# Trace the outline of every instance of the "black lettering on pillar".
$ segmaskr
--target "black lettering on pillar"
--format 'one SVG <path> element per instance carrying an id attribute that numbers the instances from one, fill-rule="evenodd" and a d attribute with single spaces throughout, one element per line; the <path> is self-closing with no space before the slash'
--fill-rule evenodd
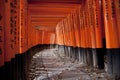
<path id="1" fill-rule="evenodd" d="M 5 0 L 6 4 L 8 1 L 9 0 Z"/>
<path id="2" fill-rule="evenodd" d="M 113 5 L 115 5 L 113 0 L 111 0 L 111 4 L 112 10 L 112 18 L 116 17 L 115 16 L 115 6 Z"/>
<path id="3" fill-rule="evenodd" d="M 2 36 L 0 36 L 0 42 L 2 42 Z"/>
<path id="4" fill-rule="evenodd" d="M 105 5 L 106 11 L 106 15 L 107 21 L 109 19 L 108 14 L 108 5 L 107 0 L 105 0 Z"/>
<path id="5" fill-rule="evenodd" d="M 2 42 L 2 36 L 0 34 L 0 42 Z M 2 26 L 0 24 L 0 33 L 2 30 Z M 0 15 L 0 20 L 2 20 L 2 15 Z"/>
<path id="6" fill-rule="evenodd" d="M 11 44 L 11 48 L 13 51 L 14 47 L 13 44 Z"/>
<path id="7" fill-rule="evenodd" d="M 0 47 L 0 56 L 2 53 L 2 49 Z"/>
<path id="8" fill-rule="evenodd" d="M 10 5 L 10 7 L 13 8 L 14 6 L 11 0 Z"/>
<path id="9" fill-rule="evenodd" d="M 98 11 L 97 7 L 98 9 L 97 5 L 98 6 L 97 4 L 95 9 L 96 11 L 96 26 L 97 28 L 99 24 L 98 21 Z"/>
<path id="10" fill-rule="evenodd" d="M 17 0 L 14 0 L 14 4 L 17 5 Z"/>
<path id="11" fill-rule="evenodd" d="M 90 22 L 92 26 L 93 24 L 93 17 L 94 13 L 93 15 L 93 9 L 92 5 L 93 5 L 91 1 L 89 2 L 90 8 L 90 19 L 91 17 Z"/>
<path id="12" fill-rule="evenodd" d="M 13 19 L 14 17 L 14 27 L 15 25 L 14 32 L 14 41 L 15 39 L 14 44 L 17 44 L 17 21 L 18 17 L 17 12 L 18 14 L 17 9 L 17 5 L 18 7 L 17 0 L 14 0 L 15 11 L 14 15 Z"/>
<path id="13" fill-rule="evenodd" d="M 13 16 L 14 12 L 14 5 L 12 1 L 10 3 L 10 32 L 11 36 L 10 41 L 11 41 L 10 46 L 12 50 L 14 49 L 13 42 L 14 42 L 13 39 L 13 34 L 14 30 L 13 32 L 14 26 L 13 24 L 14 22 Z"/>
<path id="14" fill-rule="evenodd" d="M 2 36 L 0 34 L 0 42 L 2 42 Z M 0 22 L 2 19 L 2 15 L 0 13 Z M 2 26 L 0 24 L 0 31 L 2 31 Z"/>
<path id="15" fill-rule="evenodd" d="M 18 8 L 17 5 L 18 7 L 17 0 L 14 0 L 10 2 L 10 15 L 11 13 L 10 22 L 10 34 L 12 35 L 11 40 L 11 47 L 13 50 L 16 44 L 17 38 L 17 24 L 18 16 L 17 12 L 18 14 L 17 9 Z M 14 40 L 14 41 L 13 42 L 13 40 Z"/>
<path id="16" fill-rule="evenodd" d="M 2 15 L 0 13 L 0 22 L 2 19 Z"/>
<path id="17" fill-rule="evenodd" d="M 0 26 L 0 33 L 2 30 L 2 26 Z"/>
<path id="18" fill-rule="evenodd" d="M 2 30 L 2 24 L 0 24 L 0 43 L 3 43 L 2 42 L 2 34 L 1 36 Z M 3 19 L 1 12 L 0 14 L 0 21 L 2 21 L 2 17 Z M 4 46 L 0 47 L 0 56 L 2 53 L 2 47 Z M 2 44 L 0 44 L 0 45 L 1 45 Z"/>

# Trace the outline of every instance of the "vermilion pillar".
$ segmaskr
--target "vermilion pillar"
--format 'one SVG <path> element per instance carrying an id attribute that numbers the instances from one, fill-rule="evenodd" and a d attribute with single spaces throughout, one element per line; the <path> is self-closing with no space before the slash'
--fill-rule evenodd
<path id="1" fill-rule="evenodd" d="M 1 0 L 0 3 L 0 67 L 4 65 L 4 53 L 5 55 L 4 48 L 5 47 L 4 44 L 5 46 L 4 41 L 4 35 L 5 29 L 4 31 L 5 27 L 4 21 L 5 21 L 4 11 L 5 13 L 4 8 L 5 10 L 4 5 L 4 0 Z"/>

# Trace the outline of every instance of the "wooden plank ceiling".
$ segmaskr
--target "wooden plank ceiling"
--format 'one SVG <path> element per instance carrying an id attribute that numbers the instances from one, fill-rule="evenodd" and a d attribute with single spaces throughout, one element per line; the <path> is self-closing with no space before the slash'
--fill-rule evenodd
<path id="1" fill-rule="evenodd" d="M 71 14 L 72 11 L 79 7 L 82 0 L 28 0 L 28 8 L 30 15 L 31 19 L 32 27 L 39 26 L 39 29 L 42 30 L 55 32 L 55 28 L 58 22 L 59 22 L 63 19 L 67 17 L 68 14 Z"/>

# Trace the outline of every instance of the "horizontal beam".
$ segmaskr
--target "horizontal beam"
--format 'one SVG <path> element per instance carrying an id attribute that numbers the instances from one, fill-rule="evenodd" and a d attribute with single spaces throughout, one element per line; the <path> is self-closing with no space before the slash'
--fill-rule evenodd
<path id="1" fill-rule="evenodd" d="M 49 15 L 30 15 L 32 19 L 33 18 L 66 18 L 67 15 L 51 15 L 47 14 Z"/>
<path id="2" fill-rule="evenodd" d="M 32 23 L 43 24 L 57 24 L 59 22 L 30 22 Z"/>
<path id="3" fill-rule="evenodd" d="M 31 10 L 32 9 L 53 9 L 58 10 L 65 9 L 69 10 L 77 8 L 79 6 L 73 7 L 55 7 L 57 6 L 52 7 L 42 6 L 30 6 L 27 8 Z M 54 4 L 53 3 L 53 5 L 54 5 Z"/>
<path id="4" fill-rule="evenodd" d="M 56 27 L 57 23 L 41 23 L 37 22 L 33 22 L 30 24 L 37 26 L 47 26 L 52 27 Z"/>
<path id="5" fill-rule="evenodd" d="M 46 15 L 48 14 L 51 15 L 49 14 L 54 15 L 66 15 L 72 12 L 74 12 L 72 11 L 76 9 L 64 8 L 35 8 L 33 9 L 29 9 L 30 11 L 31 16 L 32 14 L 37 15 Z"/>
<path id="6" fill-rule="evenodd" d="M 82 2 L 82 0 L 28 0 L 29 4 L 42 3 L 46 3 L 44 2 L 49 3 L 68 3 L 81 4 Z"/>
<path id="7" fill-rule="evenodd" d="M 49 20 L 41 20 L 35 19 L 37 20 L 31 20 L 31 22 L 40 22 L 47 23 L 51 22 L 49 23 L 53 22 L 57 23 L 61 21 L 62 20 L 51 20 L 53 19 Z"/>
<path id="8" fill-rule="evenodd" d="M 33 4 L 28 4 L 28 7 L 43 7 L 56 8 L 54 7 L 59 8 L 76 8 L 82 6 L 79 4 L 71 4 L 59 3 L 37 3 Z"/>
<path id="9" fill-rule="evenodd" d="M 52 17 L 54 18 L 50 17 L 51 18 L 47 17 L 32 17 L 31 20 L 42 20 L 40 21 L 44 20 L 42 21 L 47 20 L 55 20 L 53 21 L 58 20 L 62 20 L 64 18 L 61 18 L 57 17 L 59 18 Z"/>
<path id="10" fill-rule="evenodd" d="M 32 10 L 30 13 L 30 15 L 67 15 L 73 11 L 69 12 L 64 12 L 60 11 L 62 12 L 52 11 L 53 12 L 49 11 L 42 11 Z"/>

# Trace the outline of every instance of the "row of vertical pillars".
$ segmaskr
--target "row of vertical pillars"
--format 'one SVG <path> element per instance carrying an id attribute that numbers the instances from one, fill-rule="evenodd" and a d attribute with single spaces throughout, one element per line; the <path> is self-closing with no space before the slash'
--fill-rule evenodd
<path id="1" fill-rule="evenodd" d="M 107 60 L 106 61 L 107 65 L 106 63 L 107 69 L 106 71 L 117 80 L 120 80 L 120 61 L 119 63 L 120 59 L 120 49 L 110 49 L 106 51 L 107 55 L 106 58 Z"/>
<path id="2" fill-rule="evenodd" d="M 66 56 L 71 58 L 71 59 L 79 61 L 79 62 L 87 64 L 89 66 L 94 67 L 98 67 L 100 69 L 104 69 L 104 58 L 105 52 L 104 54 L 103 49 L 92 49 L 88 48 L 90 49 L 86 48 L 88 49 L 84 48 L 80 48 L 76 47 L 75 48 L 73 47 L 72 47 L 68 46 L 70 47 L 66 46 L 61 46 L 58 48 L 64 47 L 65 55 Z"/>
<path id="3" fill-rule="evenodd" d="M 0 67 L 0 80 L 25 80 L 24 77 L 25 75 L 24 72 L 25 74 L 24 69 L 24 63 L 23 63 L 25 60 L 25 56 L 27 55 L 16 55 L 16 57 L 9 62 L 5 62 L 5 65 L 2 67 Z"/>
<path id="4" fill-rule="evenodd" d="M 75 61 L 77 60 L 78 61 L 81 63 L 87 64 L 88 66 L 95 67 L 99 69 L 106 70 L 107 73 L 113 77 L 113 80 L 119 80 L 120 74 L 120 50 L 118 49 L 109 49 L 109 50 L 104 48 L 98 49 L 91 49 L 75 47 L 68 46 L 56 45 L 60 54 L 61 55 L 63 55 L 70 58 Z M 55 45 L 42 45 L 40 46 L 36 46 L 30 49 L 25 53 L 20 55 L 16 55 L 16 57 L 9 62 L 6 62 L 4 66 L 2 67 L 0 67 L 0 80 L 31 80 L 35 78 L 35 73 L 34 75 L 30 77 L 29 75 L 31 60 L 34 54 L 35 54 L 40 51 L 44 49 L 47 49 L 52 48 L 49 46 L 52 46 L 53 49 L 55 46 Z"/>
<path id="5" fill-rule="evenodd" d="M 16 55 L 14 59 L 13 58 L 10 62 L 6 62 L 4 66 L 0 67 L 0 80 L 33 80 L 35 78 L 35 74 L 31 76 L 29 73 L 30 73 L 30 66 L 33 55 L 34 55 L 38 52 L 44 49 L 49 49 L 50 47 L 50 45 L 38 45 L 36 46 L 35 46 L 31 48 L 26 52 L 25 53 Z M 51 46 L 54 47 L 54 45 Z"/>
<path id="6" fill-rule="evenodd" d="M 59 45 L 58 50 L 64 49 L 64 54 L 65 56 L 70 58 L 74 60 L 75 62 L 76 60 L 79 61 L 81 63 L 87 64 L 89 66 L 97 68 L 101 70 L 105 70 L 108 74 L 110 77 L 111 78 L 114 80 L 119 80 L 120 78 L 120 61 L 119 63 L 120 59 L 120 49 L 105 49 L 104 47 L 102 48 L 93 49 L 73 47 L 69 46 L 65 46 Z"/>

